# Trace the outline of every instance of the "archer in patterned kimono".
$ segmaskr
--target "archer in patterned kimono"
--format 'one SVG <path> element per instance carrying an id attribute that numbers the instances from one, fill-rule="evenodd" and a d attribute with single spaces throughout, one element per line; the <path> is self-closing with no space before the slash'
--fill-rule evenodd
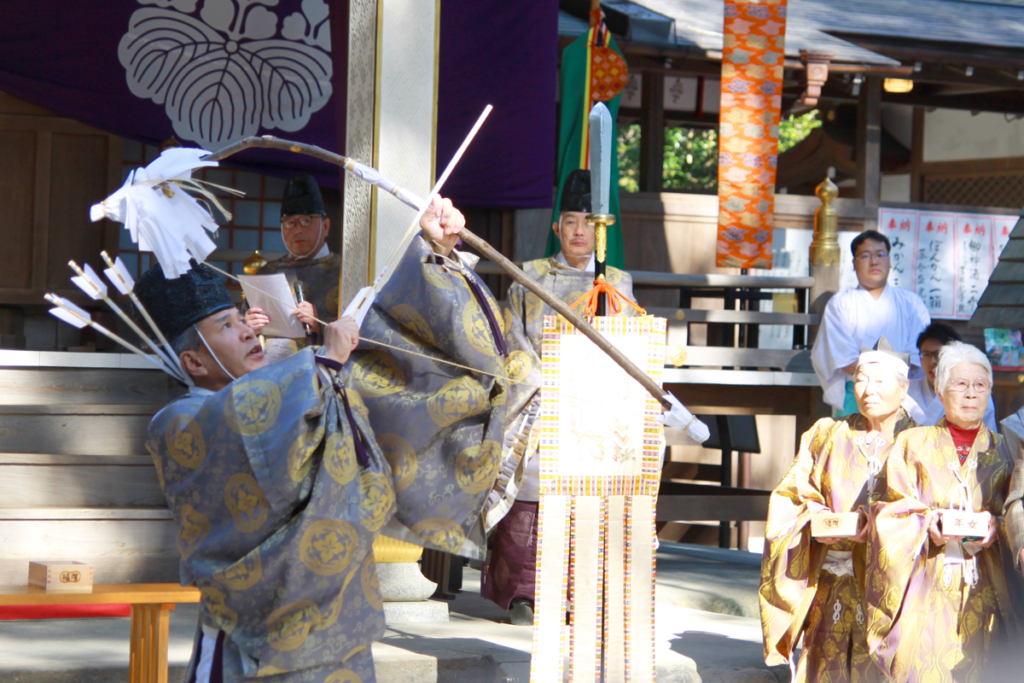
<path id="1" fill-rule="evenodd" d="M 822 683 L 884 681 L 883 675 L 868 655 L 865 626 L 864 591 L 868 521 L 866 511 L 873 495 L 884 486 L 883 467 L 896 435 L 915 425 L 900 406 L 909 386 L 907 356 L 886 351 L 863 351 L 858 360 L 853 389 L 860 412 L 839 420 L 821 419 L 803 437 L 795 461 L 770 498 L 761 584 L 759 594 L 766 661 L 770 666 L 794 661 L 795 650 L 802 636 L 803 646 L 794 681 Z M 861 513 L 859 535 L 847 538 L 811 538 L 811 518 L 817 513 Z"/>
<path id="2" fill-rule="evenodd" d="M 487 502 L 486 525 L 494 529 L 487 566 L 483 577 L 482 594 L 504 609 L 511 609 L 511 622 L 518 625 L 534 624 L 532 612 L 535 588 L 539 486 L 539 460 L 536 456 L 540 432 L 537 418 L 540 408 L 541 364 L 540 353 L 544 315 L 555 315 L 553 310 L 517 282 L 509 288 L 504 310 L 504 323 L 510 351 L 507 376 L 515 383 L 511 385 L 500 476 Z M 575 170 L 566 179 L 560 207 L 560 221 L 552 226 L 561 241 L 561 251 L 555 256 L 523 263 L 523 271 L 568 305 L 577 305 L 577 313 L 585 313 L 580 299 L 593 288 L 595 267 L 595 230 L 585 219 L 591 211 L 590 170 Z M 609 266 L 606 270 L 606 280 L 625 297 L 615 307 L 609 302 L 609 315 L 633 316 L 642 311 L 633 305 L 632 281 L 629 274 Z"/>
<path id="3" fill-rule="evenodd" d="M 886 464 L 887 487 L 877 509 L 870 549 L 867 593 L 868 638 L 871 654 L 891 680 L 905 682 L 977 682 L 1007 679 L 992 676 L 989 667 L 998 647 L 1009 642 L 1020 648 L 1015 610 L 1020 606 L 1012 555 L 1000 517 L 1007 494 L 1014 459 L 1005 450 L 1003 438 L 984 427 L 983 417 L 992 385 L 992 373 L 988 358 L 975 347 L 953 341 L 942 349 L 936 374 L 936 390 L 945 407 L 946 417 L 935 426 L 911 429 L 899 436 Z M 982 513 L 976 538 L 944 535 L 943 518 L 954 510 Z"/>
<path id="4" fill-rule="evenodd" d="M 359 329 L 349 318 L 327 325 L 322 349 L 308 348 L 269 366 L 253 331 L 244 324 L 216 273 L 198 264 L 180 278 L 167 280 L 158 266 L 139 279 L 135 291 L 169 339 L 196 387 L 163 409 L 151 422 L 148 442 L 165 495 L 179 529 L 182 583 L 195 583 L 202 592 L 200 619 L 188 680 L 202 683 L 260 678 L 270 683 L 369 683 L 375 679 L 370 647 L 384 631 L 383 610 L 371 545 L 379 532 L 450 552 L 481 556 L 480 511 L 497 473 L 505 386 L 496 379 L 503 371 L 499 328 L 483 310 L 497 305 L 468 275 L 416 238 Z M 446 201 L 420 221 L 424 232 L 449 253 L 465 219 Z"/>

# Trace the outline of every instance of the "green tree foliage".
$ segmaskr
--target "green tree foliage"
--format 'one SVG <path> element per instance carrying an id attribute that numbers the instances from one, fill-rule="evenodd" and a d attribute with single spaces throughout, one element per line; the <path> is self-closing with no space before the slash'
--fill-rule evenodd
<path id="1" fill-rule="evenodd" d="M 619 166 L 619 184 L 620 190 L 628 192 L 639 192 L 639 163 L 641 128 L 639 123 L 618 126 L 617 150 Z"/>
<path id="2" fill-rule="evenodd" d="M 705 193 L 717 193 L 718 163 L 718 146 L 717 131 L 713 129 L 685 128 L 666 128 L 665 137 L 663 175 L 663 186 L 664 190 Z"/>
<path id="3" fill-rule="evenodd" d="M 779 154 L 783 153 L 800 143 L 816 128 L 820 127 L 823 123 L 818 118 L 818 110 L 814 109 L 802 115 L 792 115 L 780 122 L 779 133 Z"/>
<path id="4" fill-rule="evenodd" d="M 663 177 L 663 189 L 670 191 L 701 193 L 717 193 L 718 157 L 717 131 L 713 129 L 681 127 L 672 127 L 665 130 Z M 641 135 L 640 124 L 634 123 L 619 128 L 618 135 L 619 186 L 624 192 L 639 192 L 639 166 Z M 782 120 L 779 129 L 779 154 L 783 153 L 805 139 L 810 132 L 821 125 L 816 109 L 801 115 L 794 115 Z"/>

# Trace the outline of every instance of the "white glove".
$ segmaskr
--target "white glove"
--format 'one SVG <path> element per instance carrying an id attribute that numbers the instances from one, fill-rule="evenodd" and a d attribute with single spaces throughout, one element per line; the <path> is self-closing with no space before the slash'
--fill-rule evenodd
<path id="1" fill-rule="evenodd" d="M 670 411 L 664 414 L 664 422 L 665 426 L 684 430 L 688 436 L 698 444 L 702 443 L 708 439 L 710 434 L 708 427 L 702 422 L 696 419 L 690 411 L 670 392 L 665 395 L 672 406 Z"/>

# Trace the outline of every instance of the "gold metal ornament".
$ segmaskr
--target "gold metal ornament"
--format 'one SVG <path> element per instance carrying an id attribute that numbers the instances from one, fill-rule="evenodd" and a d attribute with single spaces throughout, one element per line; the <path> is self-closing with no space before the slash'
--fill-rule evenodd
<path id="1" fill-rule="evenodd" d="M 594 226 L 595 232 L 595 244 L 596 260 L 601 263 L 606 263 L 607 257 L 607 227 L 616 223 L 616 217 L 612 214 L 588 214 L 585 219 L 590 225 Z"/>
<path id="2" fill-rule="evenodd" d="M 832 201 L 838 196 L 839 188 L 827 177 L 816 189 L 815 193 L 823 203 L 814 213 L 814 232 L 813 239 L 810 249 L 810 257 L 811 265 L 827 266 L 839 263 L 841 252 L 838 240 L 838 212 L 832 205 Z"/>
<path id="3" fill-rule="evenodd" d="M 377 563 L 417 562 L 422 555 L 423 547 L 414 544 L 384 536 L 378 536 L 373 542 L 372 546 L 374 559 Z"/>
<path id="4" fill-rule="evenodd" d="M 246 275 L 255 275 L 267 265 L 268 262 L 257 249 L 253 254 L 248 257 L 243 263 L 243 270 Z"/>

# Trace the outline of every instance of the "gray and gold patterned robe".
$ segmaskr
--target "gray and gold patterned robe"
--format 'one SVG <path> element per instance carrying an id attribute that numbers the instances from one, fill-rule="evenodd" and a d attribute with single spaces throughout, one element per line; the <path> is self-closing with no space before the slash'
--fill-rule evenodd
<path id="1" fill-rule="evenodd" d="M 300 279 L 305 285 L 306 299 L 314 305 L 318 318 L 328 323 L 337 320 L 340 312 L 339 303 L 341 260 L 340 255 L 332 253 L 325 257 L 317 259 L 292 259 L 289 255 L 267 263 L 261 270 L 260 274 L 272 275 L 279 272 L 284 274 L 290 284 Z M 272 360 L 277 360 L 293 353 L 306 345 L 305 339 L 268 339 L 265 344 L 268 355 Z M 322 331 L 317 339 L 317 343 L 322 342 Z"/>
<path id="2" fill-rule="evenodd" d="M 331 388 L 331 371 L 318 368 L 311 348 L 241 377 L 217 393 L 193 393 L 168 405 L 151 422 L 148 441 L 166 498 L 178 525 L 184 583 L 195 582 L 202 592 L 201 622 L 226 634 L 224 662 L 227 676 L 275 675 L 272 681 L 372 681 L 369 645 L 383 633 L 384 620 L 371 545 L 380 532 L 451 552 L 480 553 L 473 539 L 485 497 L 497 474 L 505 389 L 495 378 L 438 361 L 501 374 L 502 360 L 477 298 L 464 281 L 469 275 L 439 267 L 425 243 L 417 238 L 382 291 L 362 327 L 363 342 L 336 378 L 347 387 L 343 395 Z M 369 461 L 358 463 L 357 432 Z M 422 356 L 373 345 L 374 339 Z M 489 294 L 484 304 L 497 308 Z"/>
<path id="3" fill-rule="evenodd" d="M 485 525 L 489 532 L 510 509 L 522 486 L 527 467 L 535 454 L 539 443 L 539 429 L 533 428 L 540 409 L 541 363 L 540 354 L 544 315 L 555 315 L 552 309 L 517 282 L 509 288 L 503 307 L 503 322 L 509 355 L 506 365 L 506 376 L 511 380 L 499 477 L 486 502 Z M 574 303 L 593 288 L 594 272 L 575 269 L 562 264 L 554 256 L 523 263 L 524 272 L 568 305 Z M 630 274 L 612 267 L 606 267 L 606 280 L 619 291 L 635 302 Z M 639 314 L 631 307 L 623 303 L 619 316 L 633 316 Z M 576 313 L 583 314 L 584 304 L 576 308 Z"/>

